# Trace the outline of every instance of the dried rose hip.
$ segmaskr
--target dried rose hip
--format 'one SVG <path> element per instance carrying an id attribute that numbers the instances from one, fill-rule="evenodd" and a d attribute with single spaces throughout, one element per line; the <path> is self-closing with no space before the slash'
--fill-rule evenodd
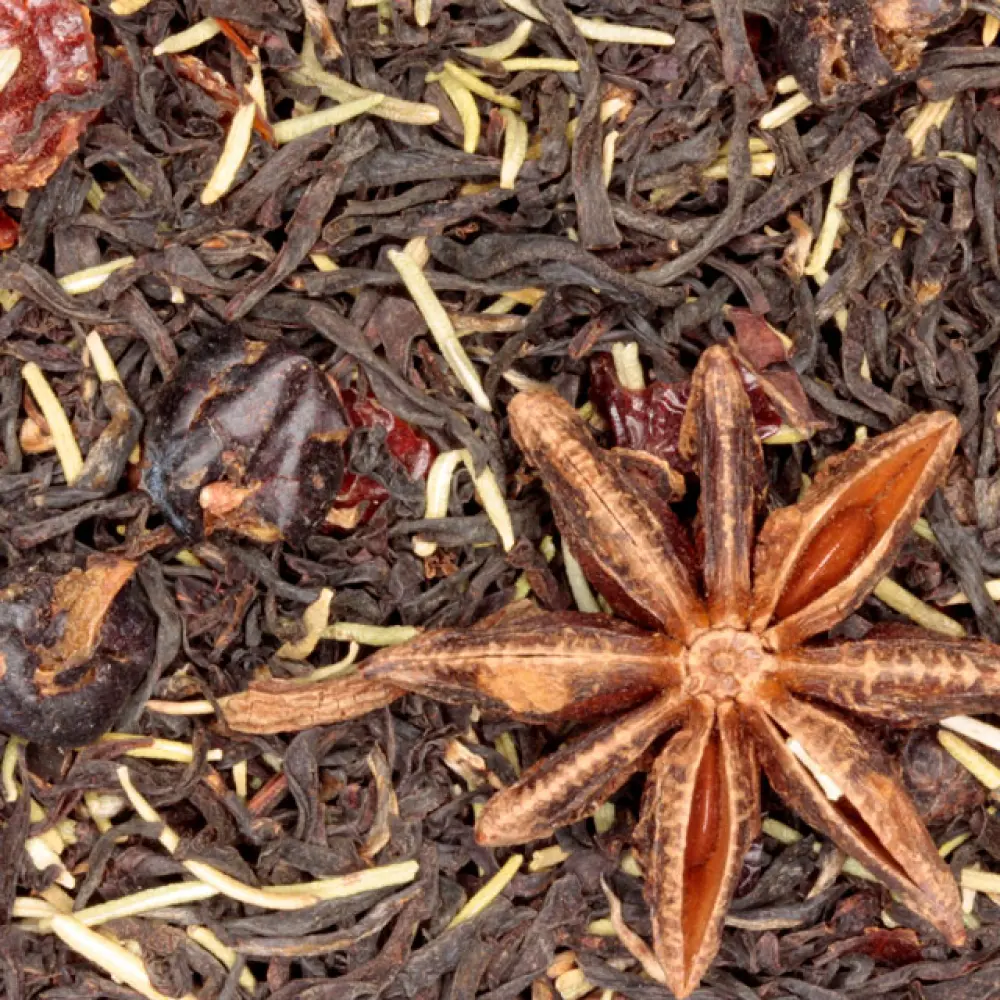
<path id="1" fill-rule="evenodd" d="M 867 91 L 888 83 L 894 75 L 917 67 L 928 37 L 950 27 L 963 15 L 966 5 L 965 0 L 791 0 L 782 31 L 782 47 L 786 65 L 807 97 L 815 103 L 828 105 L 858 98 Z"/>
<path id="2" fill-rule="evenodd" d="M 155 621 L 132 579 L 138 564 L 125 559 L 95 556 L 85 569 L 74 569 L 61 576 L 39 565 L 13 568 L 0 576 L 0 730 L 40 743 L 73 747 L 90 741 L 111 727 L 129 694 L 135 689 L 152 663 L 155 640 Z"/>
<path id="3" fill-rule="evenodd" d="M 41 187 L 76 146 L 82 133 L 97 112 L 74 110 L 66 99 L 80 97 L 96 89 L 98 64 L 88 9 L 73 0 L 0 0 L 0 50 L 17 63 L 15 71 L 0 94 L 0 190 Z"/>
<path id="4" fill-rule="evenodd" d="M 218 530 L 230 530 L 267 543 L 284 538 L 296 545 L 321 522 L 341 483 L 344 465 L 342 444 L 350 431 L 343 411 L 326 377 L 308 357 L 281 344 L 249 341 L 230 330 L 210 337 L 184 359 L 171 382 L 163 388 L 153 406 L 146 433 L 142 485 L 180 534 L 197 539 Z"/>

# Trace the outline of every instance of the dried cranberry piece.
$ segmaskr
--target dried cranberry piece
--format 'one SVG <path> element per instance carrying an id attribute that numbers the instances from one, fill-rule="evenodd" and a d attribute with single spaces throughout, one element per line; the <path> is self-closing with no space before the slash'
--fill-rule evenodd
<path id="1" fill-rule="evenodd" d="M 610 426 L 617 446 L 647 452 L 665 461 L 681 472 L 693 472 L 690 461 L 681 455 L 679 447 L 681 425 L 691 393 L 690 381 L 668 383 L 655 381 L 640 391 L 627 389 L 618 381 L 612 357 L 607 354 L 596 354 L 591 361 L 591 399 Z M 755 374 L 740 364 L 739 369 L 749 396 L 756 425 L 762 439 L 772 436 L 782 424 L 781 416 L 772 405 Z"/>
<path id="2" fill-rule="evenodd" d="M 0 0 L 0 49 L 17 50 L 20 60 L 13 75 L 0 94 L 0 189 L 7 190 L 42 186 L 77 145 L 82 132 L 98 112 L 73 110 L 65 106 L 65 98 L 82 96 L 96 89 L 98 68 L 95 41 L 91 30 L 89 11 L 75 0 Z M 45 108 L 36 133 L 35 116 L 40 108 Z"/>
<path id="3" fill-rule="evenodd" d="M 75 568 L 62 576 L 41 564 L 9 570 L 0 579 L 0 730 L 40 743 L 73 747 L 90 741 L 111 727 L 123 704 L 151 667 L 155 645 L 155 620 L 133 579 L 137 564 L 125 559 L 95 556 L 85 569 Z"/>
<path id="4" fill-rule="evenodd" d="M 362 399 L 354 389 L 346 389 L 341 394 L 351 428 L 367 428 L 380 427 L 386 430 L 386 449 L 404 468 L 409 478 L 414 481 L 425 478 L 438 452 L 432 442 L 411 425 L 388 410 L 372 397 Z M 344 477 L 341 489 L 328 520 L 332 526 L 343 528 L 354 527 L 367 522 L 390 495 L 384 486 L 371 477 L 348 472 Z"/>
<path id="5" fill-rule="evenodd" d="M 224 528 L 266 542 L 284 539 L 298 545 L 321 521 L 341 485 L 344 463 L 342 446 L 349 428 L 342 408 L 324 373 L 306 356 L 282 344 L 250 341 L 229 330 L 205 338 L 199 347 L 185 356 L 172 381 L 162 389 L 153 405 L 145 439 L 143 485 L 178 533 L 195 539 Z"/>

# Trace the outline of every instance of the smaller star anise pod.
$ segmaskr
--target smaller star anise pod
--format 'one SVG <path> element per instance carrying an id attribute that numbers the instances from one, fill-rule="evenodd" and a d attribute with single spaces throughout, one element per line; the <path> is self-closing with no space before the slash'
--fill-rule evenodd
<path id="1" fill-rule="evenodd" d="M 553 393 L 519 393 L 508 407 L 513 435 L 549 490 L 557 523 L 589 579 L 618 615 L 551 613 L 518 604 L 471 628 L 428 631 L 405 645 L 382 650 L 367 661 L 361 677 L 298 688 L 290 694 L 276 681 L 227 702 L 226 717 L 235 728 L 261 731 L 296 707 L 313 723 L 361 714 L 408 690 L 452 702 L 473 702 L 529 722 L 596 721 L 596 725 L 536 764 L 488 802 L 477 823 L 477 840 L 487 844 L 516 844 L 547 837 L 558 827 L 584 819 L 641 768 L 649 771 L 636 837 L 652 913 L 654 949 L 672 989 L 681 998 L 694 991 L 718 949 L 724 918 L 746 852 L 759 830 L 759 767 L 793 810 L 862 864 L 955 945 L 965 937 L 958 889 L 883 750 L 850 716 L 908 726 L 998 705 L 1000 648 L 985 642 L 947 639 L 916 628 L 860 640 L 809 644 L 856 609 L 891 566 L 927 498 L 942 480 L 959 435 L 958 421 L 945 412 L 923 414 L 823 465 L 801 502 L 772 513 L 757 534 L 766 484 L 762 452 L 744 385 L 728 351 L 716 345 L 699 359 L 681 433 L 681 450 L 693 458 L 701 488 L 694 540 L 635 463 L 635 456 L 601 449 L 576 411 Z"/>

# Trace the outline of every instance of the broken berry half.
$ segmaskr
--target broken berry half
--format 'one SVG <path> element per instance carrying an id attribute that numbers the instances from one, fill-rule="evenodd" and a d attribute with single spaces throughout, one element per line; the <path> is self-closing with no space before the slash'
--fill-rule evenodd
<path id="1" fill-rule="evenodd" d="M 265 543 L 284 539 L 296 546 L 321 523 L 341 484 L 344 469 L 343 444 L 350 430 L 345 414 L 323 371 L 307 356 L 283 344 L 247 340 L 230 329 L 206 337 L 200 346 L 185 357 L 171 382 L 164 387 L 154 404 L 146 431 L 142 485 L 180 535 L 197 540 L 217 530 L 229 530 Z"/>
<path id="2" fill-rule="evenodd" d="M 0 731 L 48 745 L 75 746 L 90 742 L 110 727 L 152 663 L 156 632 L 154 619 L 133 579 L 138 563 L 123 559 L 94 555 L 85 569 L 74 568 L 62 574 L 43 564 L 15 567 L 0 576 Z"/>
<path id="3" fill-rule="evenodd" d="M 89 11 L 75 0 L 0 0 L 0 152 L 0 190 L 41 187 L 77 146 L 80 136 L 98 111 L 80 107 L 80 99 L 97 90 L 98 64 Z"/>

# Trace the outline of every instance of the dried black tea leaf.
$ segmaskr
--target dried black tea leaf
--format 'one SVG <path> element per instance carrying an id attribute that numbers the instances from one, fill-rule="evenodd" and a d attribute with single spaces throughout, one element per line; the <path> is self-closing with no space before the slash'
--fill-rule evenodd
<path id="1" fill-rule="evenodd" d="M 71 746 L 87 743 L 110 728 L 128 695 L 134 690 L 152 664 L 155 641 L 155 618 L 142 600 L 133 576 L 139 564 L 123 559 L 95 555 L 85 569 L 76 568 L 61 576 L 40 564 L 8 570 L 0 579 L 0 729 L 31 741 L 51 745 Z"/>
<path id="2" fill-rule="evenodd" d="M 343 445 L 349 430 L 345 414 L 327 379 L 309 358 L 282 344 L 250 341 L 230 330 L 207 337 L 199 347 L 185 356 L 172 381 L 161 391 L 153 405 L 145 440 L 142 484 L 178 533 L 196 539 L 224 528 L 261 541 L 285 539 L 295 544 L 322 521 L 339 488 L 344 470 Z"/>

